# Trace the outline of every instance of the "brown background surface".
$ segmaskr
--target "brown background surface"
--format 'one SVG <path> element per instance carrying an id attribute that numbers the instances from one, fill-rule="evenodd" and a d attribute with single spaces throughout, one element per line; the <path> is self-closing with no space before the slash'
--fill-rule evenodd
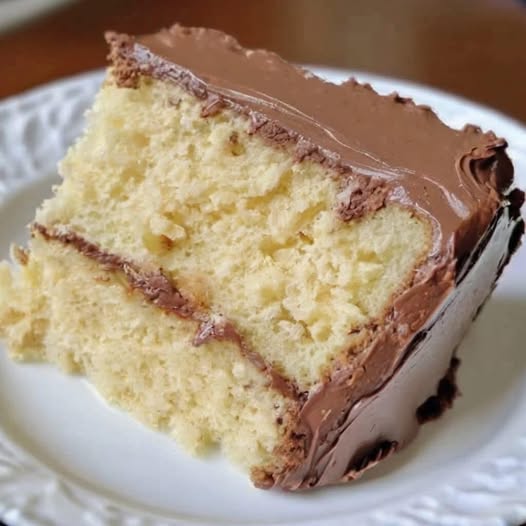
<path id="1" fill-rule="evenodd" d="M 489 105 L 526 122 L 526 3 L 514 0 L 184 0 L 79 0 L 32 23 L 0 35 L 0 58 L 2 65 L 0 99 L 50 80 L 102 66 L 106 52 L 101 32 L 111 29 L 134 33 L 151 32 L 176 20 L 186 24 L 211 26 L 232 32 L 244 45 L 269 48 L 296 62 L 329 65 L 367 71 L 407 79 L 441 88 Z"/>

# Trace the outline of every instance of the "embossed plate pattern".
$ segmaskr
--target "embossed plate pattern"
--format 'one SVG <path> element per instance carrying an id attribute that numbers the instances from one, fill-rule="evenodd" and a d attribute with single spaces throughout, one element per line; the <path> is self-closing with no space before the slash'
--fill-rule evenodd
<path id="1" fill-rule="evenodd" d="M 314 525 L 401 526 L 515 526 L 526 520 L 526 250 L 522 247 L 505 273 L 494 295 L 461 347 L 460 385 L 463 395 L 443 420 L 424 426 L 415 443 L 353 484 L 304 494 L 255 491 L 243 476 L 217 455 L 204 459 L 190 458 L 167 438 L 147 430 L 123 414 L 104 405 L 83 379 L 64 376 L 47 365 L 13 364 L 0 347 L 0 518 L 12 526 L 54 525 L 105 526 L 170 526 L 186 524 Z M 0 256 L 5 257 L 11 240 L 22 241 L 36 205 L 50 192 L 51 185 L 57 181 L 55 164 L 83 127 L 83 113 L 90 104 L 103 76 L 97 71 L 53 84 L 0 103 Z M 358 79 L 371 82 L 382 94 L 395 90 L 432 106 L 446 122 L 456 128 L 473 121 L 508 138 L 519 184 L 526 188 L 526 131 L 520 125 L 495 112 L 460 99 L 400 81 L 358 74 Z M 344 72 L 317 68 L 319 73 L 337 82 L 346 76 Z"/>

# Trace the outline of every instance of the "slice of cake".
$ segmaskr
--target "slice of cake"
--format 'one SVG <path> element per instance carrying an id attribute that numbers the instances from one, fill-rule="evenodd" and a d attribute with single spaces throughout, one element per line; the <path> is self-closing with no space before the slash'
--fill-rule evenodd
<path id="1" fill-rule="evenodd" d="M 384 97 L 350 79 L 340 86 L 328 83 L 264 50 L 244 50 L 233 38 L 216 31 L 175 27 L 144 38 L 108 33 L 112 65 L 88 117 L 87 130 L 60 165 L 63 182 L 37 212 L 28 249 L 15 248 L 16 269 L 4 262 L 0 268 L 0 332 L 13 358 L 53 362 L 66 371 L 85 374 L 106 398 L 152 427 L 169 432 L 183 447 L 198 453 L 217 443 L 228 457 L 248 470 L 255 485 L 293 490 L 349 481 L 412 440 L 420 423 L 440 415 L 455 397 L 455 348 L 517 246 L 524 228 L 519 212 L 524 194 L 511 188 L 513 172 L 504 141 L 471 125 L 458 132 L 445 126 L 430 109 L 394 94 Z"/>

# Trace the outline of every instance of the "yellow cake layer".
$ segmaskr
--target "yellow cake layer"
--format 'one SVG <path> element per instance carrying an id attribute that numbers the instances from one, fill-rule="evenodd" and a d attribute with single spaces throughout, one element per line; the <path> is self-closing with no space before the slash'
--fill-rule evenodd
<path id="1" fill-rule="evenodd" d="M 0 264 L 0 338 L 5 339 L 13 357 L 53 362 L 69 373 L 84 373 L 107 400 L 126 410 L 151 427 L 169 432 L 182 446 L 193 452 L 201 452 L 213 444 L 219 444 L 230 459 L 248 469 L 280 462 L 272 455 L 288 424 L 290 402 L 268 386 L 268 379 L 241 355 L 233 343 L 212 341 L 196 347 L 191 344 L 196 324 L 160 310 L 146 301 L 140 292 L 131 291 L 123 275 L 105 270 L 70 247 L 36 238 L 27 264 L 15 272 L 5 263 Z"/>
<path id="2" fill-rule="evenodd" d="M 359 329 L 371 321 L 380 319 L 394 294 L 404 288 L 416 267 L 429 250 L 431 233 L 428 223 L 396 204 L 355 222 L 343 223 L 334 212 L 340 188 L 335 177 L 320 165 L 308 162 L 295 163 L 291 151 L 270 145 L 258 136 L 249 135 L 249 120 L 226 109 L 216 116 L 201 117 L 202 103 L 176 86 L 149 79 L 142 81 L 138 89 L 118 88 L 109 80 L 101 91 L 88 118 L 87 132 L 67 155 L 60 168 L 65 181 L 37 214 L 37 221 L 46 225 L 64 225 L 109 251 L 130 258 L 149 269 L 162 267 L 182 291 L 235 322 L 248 344 L 306 391 L 331 367 L 331 361 L 345 351 L 358 347 L 362 337 Z"/>

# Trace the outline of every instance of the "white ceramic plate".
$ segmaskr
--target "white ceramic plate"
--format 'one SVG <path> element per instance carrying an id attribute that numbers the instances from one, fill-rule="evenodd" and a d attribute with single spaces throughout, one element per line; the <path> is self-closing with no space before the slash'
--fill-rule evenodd
<path id="1" fill-rule="evenodd" d="M 219 457 L 191 459 L 164 435 L 153 433 L 125 415 L 104 405 L 83 379 L 65 376 L 46 365 L 21 365 L 10 362 L 0 348 L 0 517 L 10 525 L 163 526 L 189 524 L 307 525 L 400 526 L 446 525 L 453 526 L 517 525 L 526 520 L 526 250 L 521 248 L 504 274 L 495 293 L 464 342 L 460 352 L 463 361 L 459 381 L 463 395 L 441 421 L 425 425 L 413 445 L 352 484 L 299 495 L 253 489 L 246 478 Z M 27 236 L 24 227 L 32 218 L 34 209 L 57 179 L 54 165 L 83 127 L 82 117 L 100 83 L 101 73 L 92 73 L 50 85 L 0 103 L 0 256 L 7 256 L 10 240 L 22 241 Z M 408 83 L 358 74 L 360 80 L 372 82 L 381 93 L 396 91 L 434 107 L 446 122 L 456 128 L 473 121 L 508 138 L 519 184 L 526 188 L 526 131 L 520 125 L 495 112 L 460 99 Z M 319 73 L 336 81 L 348 76 L 343 72 L 317 69 Z"/>

